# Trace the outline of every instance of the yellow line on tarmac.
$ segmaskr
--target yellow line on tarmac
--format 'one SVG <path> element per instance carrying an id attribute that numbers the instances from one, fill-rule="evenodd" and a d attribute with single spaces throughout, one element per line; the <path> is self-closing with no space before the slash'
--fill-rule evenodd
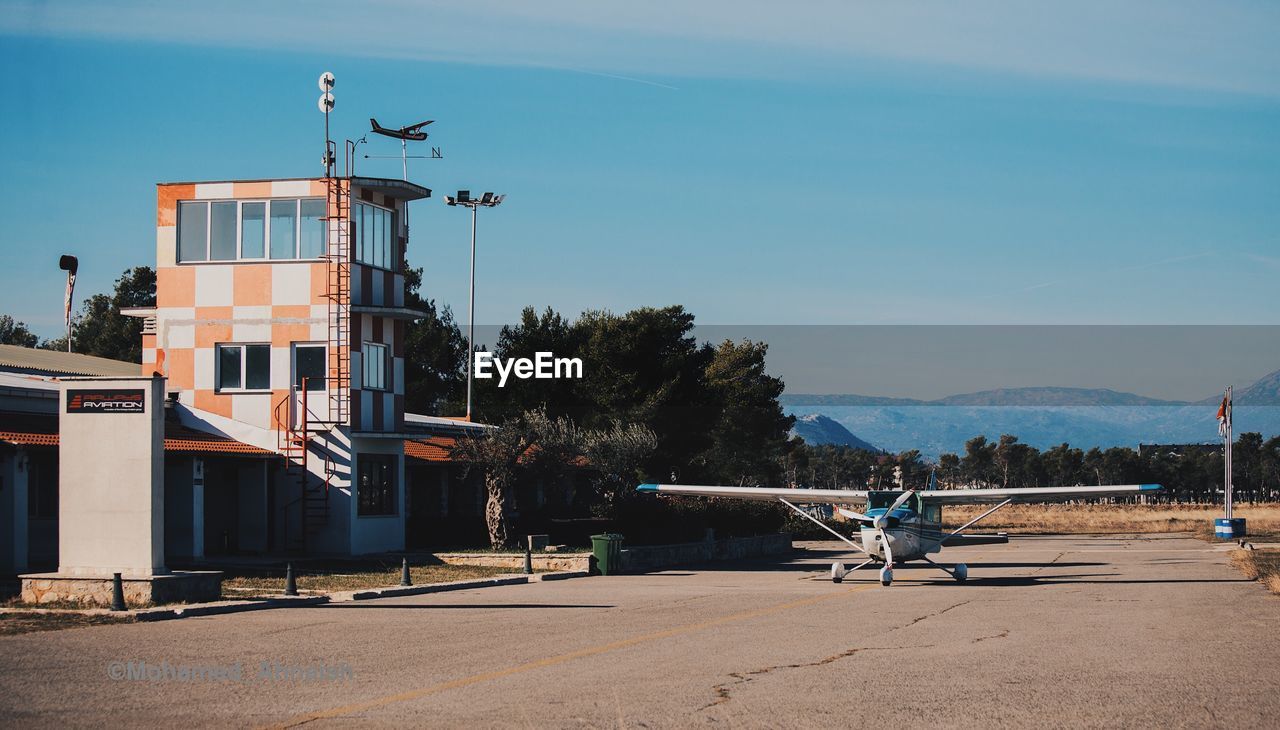
<path id="1" fill-rule="evenodd" d="M 297 716 L 268 727 L 277 728 L 292 727 L 316 720 L 334 718 L 396 703 L 409 701 L 437 693 L 506 677 L 587 657 L 599 655 L 653 641 L 664 639 L 734 622 L 743 621 L 816 604 L 828 600 L 875 587 L 877 583 L 780 604 L 762 609 L 741 612 L 697 623 L 685 625 L 528 662 L 502 669 L 461 678 L 395 694 Z"/>

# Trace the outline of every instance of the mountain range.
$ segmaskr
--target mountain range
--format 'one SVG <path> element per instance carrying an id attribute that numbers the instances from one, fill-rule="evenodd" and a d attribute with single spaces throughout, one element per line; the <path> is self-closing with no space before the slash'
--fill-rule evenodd
<path id="1" fill-rule="evenodd" d="M 824 444 L 841 445 L 873 452 L 880 452 L 878 448 L 856 436 L 834 419 L 818 413 L 798 416 L 791 432 L 793 436 L 798 436 L 804 439 L 806 443 L 815 445 Z"/>
<path id="2" fill-rule="evenodd" d="M 1140 443 L 1211 443 L 1218 440 L 1216 413 L 1220 394 L 1195 402 L 1156 399 L 1112 390 L 1046 387 L 989 390 L 930 400 L 853 395 L 784 395 L 781 400 L 787 413 L 798 418 L 794 431 L 810 443 L 862 443 L 893 452 L 916 448 L 932 459 L 945 452 L 963 453 L 965 441 L 980 434 L 993 441 L 1003 434 L 1014 434 L 1022 441 L 1043 450 L 1065 442 L 1080 448 L 1134 447 Z M 1235 393 L 1234 432 L 1258 431 L 1265 437 L 1280 435 L 1280 370 Z"/>
<path id="3" fill-rule="evenodd" d="M 1200 400 L 1186 401 L 1158 399 L 1115 390 L 1062 387 L 1025 387 L 1021 388 L 1002 388 L 948 396 L 931 400 L 851 394 L 783 394 L 779 400 L 785 406 L 948 406 L 955 405 L 978 406 L 1178 406 L 1217 403 L 1222 395 L 1213 395 Z M 1267 375 L 1245 388 L 1237 390 L 1234 395 L 1234 405 L 1251 406 L 1280 406 L 1280 369 Z"/>

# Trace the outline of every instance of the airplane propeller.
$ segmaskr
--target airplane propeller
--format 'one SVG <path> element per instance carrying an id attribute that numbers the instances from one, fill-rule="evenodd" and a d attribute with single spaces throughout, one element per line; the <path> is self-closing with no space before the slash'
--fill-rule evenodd
<path id="1" fill-rule="evenodd" d="M 884 513 L 875 519 L 874 524 L 875 527 L 882 530 L 887 524 L 891 513 L 899 508 L 909 500 L 914 493 L 914 490 L 907 490 L 901 495 L 895 501 Z"/>
<path id="2" fill-rule="evenodd" d="M 881 571 L 881 584 L 888 586 L 892 581 L 892 567 L 894 563 L 890 540 L 885 530 L 887 526 L 890 515 L 909 500 L 914 495 L 914 490 L 905 490 L 885 512 L 874 520 L 873 525 L 877 531 L 879 540 L 881 544 L 885 563 Z"/>
<path id="3" fill-rule="evenodd" d="M 873 523 L 874 521 L 872 517 L 843 508 L 837 508 L 838 513 L 848 519 L 860 522 Z"/>

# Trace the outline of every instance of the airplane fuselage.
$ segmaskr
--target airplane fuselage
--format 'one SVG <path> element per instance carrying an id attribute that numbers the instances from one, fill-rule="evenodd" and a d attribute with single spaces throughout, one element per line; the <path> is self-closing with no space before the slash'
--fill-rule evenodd
<path id="1" fill-rule="evenodd" d="M 941 551 L 940 541 L 943 534 L 940 528 L 940 523 L 927 521 L 921 515 L 899 509 L 889 518 L 897 523 L 883 529 L 884 536 L 889 542 L 893 563 L 900 563 L 921 558 Z M 860 540 L 863 547 L 873 558 L 884 561 L 886 556 L 880 530 L 873 527 L 865 526 L 860 529 Z M 876 516 L 875 511 L 871 511 L 867 516 Z"/>

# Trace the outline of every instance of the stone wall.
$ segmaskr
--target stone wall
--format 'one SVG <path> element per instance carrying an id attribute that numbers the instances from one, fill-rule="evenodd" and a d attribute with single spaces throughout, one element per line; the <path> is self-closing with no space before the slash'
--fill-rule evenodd
<path id="1" fill-rule="evenodd" d="M 623 572 L 640 572 L 683 564 L 721 560 L 729 560 L 767 555 L 783 554 L 792 551 L 792 535 L 787 533 L 727 539 L 701 542 L 650 546 L 624 547 L 621 555 Z"/>
<path id="2" fill-rule="evenodd" d="M 447 564 L 507 568 L 517 572 L 524 568 L 524 553 L 436 553 L 435 557 Z M 563 571 L 586 571 L 591 569 L 591 553 L 532 553 L 533 570 L 542 572 Z"/>
<path id="3" fill-rule="evenodd" d="M 189 603 L 215 601 L 221 598 L 222 573 L 217 571 L 190 571 L 143 578 L 122 578 L 122 587 L 126 606 L 133 607 L 178 603 Z M 113 579 L 109 577 L 89 576 L 68 576 L 50 573 L 46 574 L 31 574 L 22 576 L 21 602 L 32 604 L 68 604 L 109 607 L 112 601 Z"/>

